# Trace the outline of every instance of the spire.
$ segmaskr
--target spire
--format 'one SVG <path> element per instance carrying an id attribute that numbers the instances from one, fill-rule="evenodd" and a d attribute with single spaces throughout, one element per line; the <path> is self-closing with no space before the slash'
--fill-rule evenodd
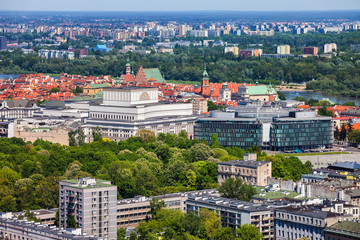
<path id="1" fill-rule="evenodd" d="M 207 78 L 208 76 L 208 74 L 206 68 L 206 62 L 204 65 L 203 78 Z"/>
<path id="2" fill-rule="evenodd" d="M 128 56 L 126 66 L 131 66 L 130 61 Z"/>
<path id="3" fill-rule="evenodd" d="M 127 58 L 127 62 L 125 66 L 126 66 L 126 74 L 130 74 L 131 72 L 131 65 L 129 59 L 130 58 Z"/>
<path id="4" fill-rule="evenodd" d="M 269 88 L 272 88 L 271 82 L 270 80 Z"/>

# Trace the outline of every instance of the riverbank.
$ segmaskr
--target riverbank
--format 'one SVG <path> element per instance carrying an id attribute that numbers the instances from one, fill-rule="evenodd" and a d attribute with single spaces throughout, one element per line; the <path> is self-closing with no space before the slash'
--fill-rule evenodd
<path id="1" fill-rule="evenodd" d="M 306 84 L 286 84 L 282 85 L 276 86 L 276 91 L 286 91 L 290 92 L 291 91 L 295 92 L 302 91 L 308 92 L 309 91 L 311 92 L 312 90 L 306 90 Z"/>

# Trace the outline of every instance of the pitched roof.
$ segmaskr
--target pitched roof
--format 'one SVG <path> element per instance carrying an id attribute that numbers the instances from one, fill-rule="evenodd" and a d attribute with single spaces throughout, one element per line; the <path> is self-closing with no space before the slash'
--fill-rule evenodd
<path id="1" fill-rule="evenodd" d="M 360 239 L 360 224 L 359 222 L 347 221 L 342 221 L 344 222 L 340 222 L 336 223 L 328 228 L 325 229 L 325 231 L 329 232 L 333 232 L 348 236 L 354 237 L 354 239 Z"/>
<path id="2" fill-rule="evenodd" d="M 360 169 L 360 164 L 359 164 L 355 162 L 346 161 L 344 162 L 334 163 L 331 167 L 341 168 L 345 169 L 349 169 L 353 170 Z"/>
<path id="3" fill-rule="evenodd" d="M 165 80 L 161 74 L 158 68 L 147 68 L 143 69 L 145 73 L 148 80 L 152 78 L 156 80 L 157 82 L 164 83 L 165 81 Z"/>
<path id="4" fill-rule="evenodd" d="M 272 90 L 273 94 L 276 94 L 276 90 L 273 88 L 268 88 L 268 86 L 264 85 L 260 85 L 262 86 L 247 86 L 249 96 L 250 95 L 264 95 L 269 94 L 269 91 Z"/>
<path id="5" fill-rule="evenodd" d="M 89 84 L 88 86 L 93 89 L 104 88 L 110 87 L 108 84 L 104 83 L 102 84 Z"/>

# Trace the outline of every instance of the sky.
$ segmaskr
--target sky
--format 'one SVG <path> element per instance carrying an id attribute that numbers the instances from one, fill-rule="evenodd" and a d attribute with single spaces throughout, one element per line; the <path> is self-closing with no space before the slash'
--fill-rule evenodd
<path id="1" fill-rule="evenodd" d="M 84 0 L 2 0 L 0 6 L 0 10 L 42 11 L 188 11 L 211 10 L 224 10 L 247 11 L 285 11 L 314 10 L 318 11 L 337 10 L 360 10 L 360 0 L 134 0 Z"/>

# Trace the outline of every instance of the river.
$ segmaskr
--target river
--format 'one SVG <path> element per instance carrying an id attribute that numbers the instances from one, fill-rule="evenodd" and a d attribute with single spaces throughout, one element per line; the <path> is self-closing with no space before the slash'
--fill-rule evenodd
<path id="1" fill-rule="evenodd" d="M 312 98 L 315 99 L 320 100 L 324 98 L 327 98 L 333 102 L 337 104 L 341 104 L 347 102 L 355 102 L 356 105 L 360 105 L 360 101 L 359 97 L 358 99 L 352 97 L 348 97 L 332 95 L 322 93 L 318 92 L 306 91 L 296 91 L 298 92 L 292 91 L 282 91 L 285 95 L 287 100 L 290 100 L 298 96 L 306 98 L 308 100 Z"/>

